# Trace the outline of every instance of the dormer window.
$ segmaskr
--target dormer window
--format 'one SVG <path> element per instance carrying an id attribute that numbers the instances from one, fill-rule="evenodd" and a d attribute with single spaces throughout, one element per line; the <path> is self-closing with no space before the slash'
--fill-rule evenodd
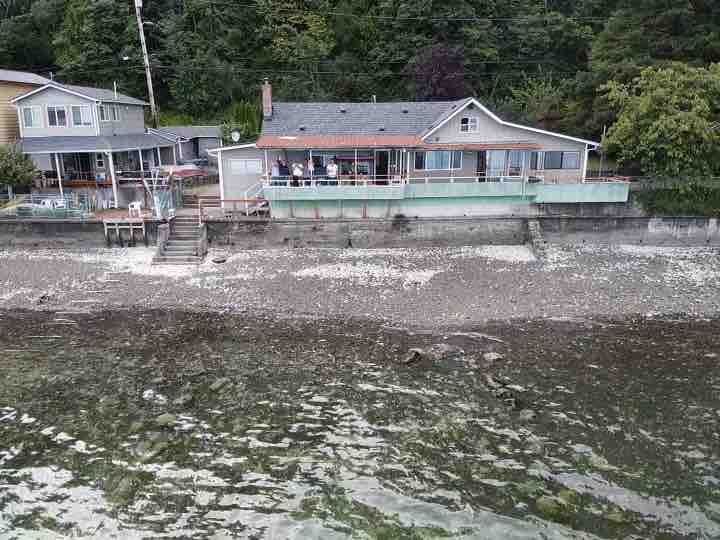
<path id="1" fill-rule="evenodd" d="M 465 116 L 461 118 L 460 127 L 460 131 L 463 133 L 474 133 L 478 132 L 479 128 L 479 121 L 477 117 L 473 116 Z"/>

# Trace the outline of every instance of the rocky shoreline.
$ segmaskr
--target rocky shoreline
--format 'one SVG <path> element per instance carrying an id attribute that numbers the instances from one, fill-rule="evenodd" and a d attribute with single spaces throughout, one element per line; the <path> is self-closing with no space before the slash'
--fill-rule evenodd
<path id="1" fill-rule="evenodd" d="M 152 248 L 106 249 L 82 251 L 16 250 L 0 251 L 0 309 L 23 309 L 86 313 L 109 309 L 175 309 L 258 314 L 283 318 L 350 318 L 371 320 L 415 328 L 453 328 L 476 322 L 522 318 L 571 318 L 657 316 L 680 313 L 693 317 L 712 317 L 720 312 L 720 271 L 717 267 L 718 250 L 707 248 L 658 248 L 638 246 L 550 245 L 543 261 L 537 261 L 531 250 L 523 246 L 367 250 L 349 249 L 260 250 L 230 254 L 214 249 L 200 267 L 151 266 Z"/>

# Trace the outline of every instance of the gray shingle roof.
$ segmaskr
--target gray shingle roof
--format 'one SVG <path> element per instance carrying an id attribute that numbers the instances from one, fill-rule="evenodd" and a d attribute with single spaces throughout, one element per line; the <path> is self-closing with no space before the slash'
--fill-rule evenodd
<path id="1" fill-rule="evenodd" d="M 281 102 L 273 104 L 273 118 L 263 120 L 262 135 L 299 135 L 372 134 L 403 135 L 419 135 L 433 126 L 468 100 L 464 99 L 459 101 L 417 102 L 349 103 L 291 103 Z"/>
<path id="2" fill-rule="evenodd" d="M 220 138 L 222 135 L 222 130 L 220 126 L 162 126 L 157 131 L 167 136 L 174 138 L 180 137 L 185 139 L 204 138 Z"/>
<path id="3" fill-rule="evenodd" d="M 19 143 L 23 152 L 28 154 L 39 153 L 69 153 L 76 152 L 80 153 L 89 152 L 117 151 L 143 149 L 173 146 L 172 142 L 162 137 L 146 133 L 111 136 L 71 136 L 24 138 Z"/>
<path id="4" fill-rule="evenodd" d="M 0 81 L 4 81 L 38 85 L 44 85 L 50 83 L 51 81 L 39 75 L 32 73 L 19 71 L 0 69 Z"/>
<path id="5" fill-rule="evenodd" d="M 53 83 L 57 86 L 66 88 L 73 91 L 104 102 L 113 102 L 134 105 L 146 105 L 148 104 L 144 101 L 119 93 L 117 94 L 117 98 L 116 100 L 114 90 L 103 89 L 90 87 Z"/>

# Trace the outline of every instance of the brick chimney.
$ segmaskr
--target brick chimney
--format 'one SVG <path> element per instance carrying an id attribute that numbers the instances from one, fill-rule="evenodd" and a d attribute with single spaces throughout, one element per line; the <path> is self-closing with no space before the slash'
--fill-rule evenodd
<path id="1" fill-rule="evenodd" d="M 273 109 L 272 100 L 272 86 L 268 78 L 265 78 L 262 87 L 262 98 L 263 118 L 268 119 L 272 118 Z"/>

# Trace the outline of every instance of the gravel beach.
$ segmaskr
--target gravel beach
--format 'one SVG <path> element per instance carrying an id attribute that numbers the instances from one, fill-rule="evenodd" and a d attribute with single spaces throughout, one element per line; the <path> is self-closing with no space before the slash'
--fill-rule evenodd
<path id="1" fill-rule="evenodd" d="M 351 249 L 262 250 L 231 253 L 213 249 L 200 267 L 150 266 L 154 248 L 107 249 L 83 251 L 18 250 L 0 251 L 0 308 L 80 312 L 114 309 L 179 309 L 260 314 L 277 317 L 356 318 L 417 327 L 442 328 L 483 321 L 525 318 L 656 316 L 681 313 L 694 317 L 714 316 L 720 309 L 720 272 L 717 249 L 637 246 L 552 245 L 541 262 L 526 246 L 365 250 Z M 225 263 L 215 264 L 213 258 L 228 257 Z"/>
<path id="2" fill-rule="evenodd" d="M 229 252 L 214 250 L 200 267 L 151 266 L 154 249 L 139 248 L 78 251 L 9 250 L 0 252 L 0 417 L 0 539 L 76 537 L 96 540 L 166 538 L 327 539 L 382 538 L 424 540 L 431 538 L 595 539 L 660 538 L 695 540 L 720 537 L 720 377 L 720 332 L 717 249 L 552 244 L 541 261 L 525 246 L 365 250 L 314 249 Z"/>

